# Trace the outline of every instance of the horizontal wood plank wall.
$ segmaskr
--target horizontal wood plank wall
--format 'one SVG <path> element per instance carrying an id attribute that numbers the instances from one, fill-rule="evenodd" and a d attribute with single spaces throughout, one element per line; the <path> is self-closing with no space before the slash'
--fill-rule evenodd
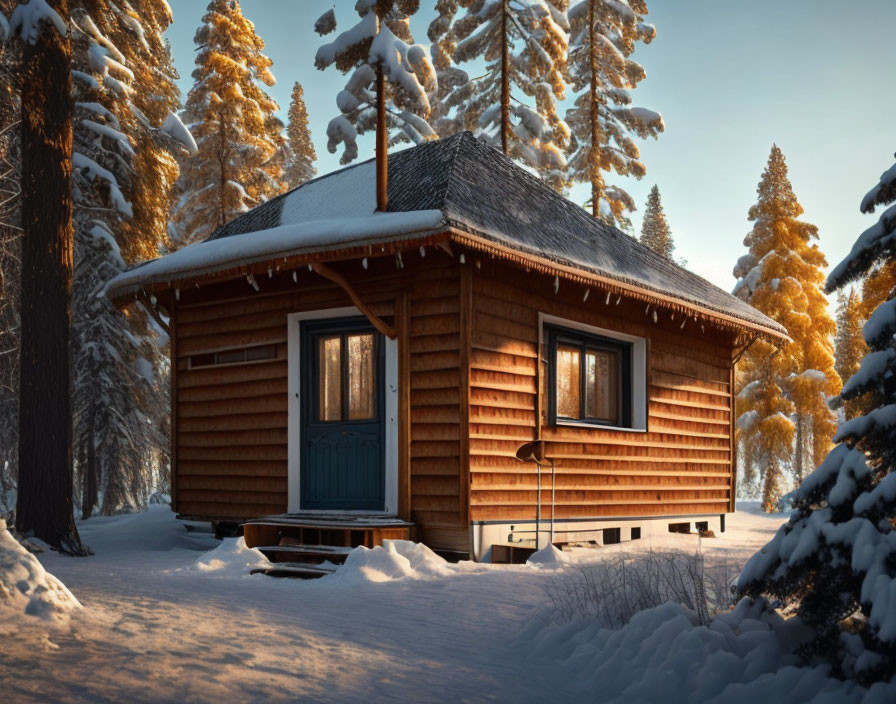
<path id="1" fill-rule="evenodd" d="M 707 329 L 690 320 L 683 331 L 668 312 L 659 311 L 657 324 L 643 304 L 612 299 L 607 305 L 606 295 L 593 291 L 584 302 L 584 287 L 561 283 L 556 294 L 553 280 L 486 261 L 474 275 L 470 422 L 471 516 L 473 520 L 518 520 L 535 518 L 536 489 L 535 465 L 521 463 L 513 457 L 517 446 L 537 436 L 536 412 L 542 415 L 542 434 L 549 442 L 548 453 L 557 457 L 556 518 L 649 516 L 722 513 L 728 511 L 731 491 L 730 366 L 732 339 L 724 332 Z M 552 427 L 547 424 L 546 403 L 537 404 L 539 382 L 544 392 L 546 374 L 538 368 L 538 312 L 649 338 L 648 433 L 637 433 L 577 427 Z M 550 517 L 550 483 L 546 476 L 542 496 L 543 516 Z"/>
<path id="2" fill-rule="evenodd" d="M 457 550 L 468 550 L 469 523 L 462 521 L 461 495 L 459 489 L 461 424 L 459 319 L 460 281 L 457 264 L 445 267 L 434 266 L 423 275 L 415 277 L 410 288 L 410 385 L 411 435 L 410 458 L 412 518 L 420 529 L 419 537 L 431 546 Z"/>
<path id="3" fill-rule="evenodd" d="M 247 518 L 287 510 L 287 317 L 289 313 L 352 305 L 344 291 L 307 270 L 300 270 L 294 283 L 290 274 L 258 279 L 258 293 L 244 280 L 181 293 L 177 322 L 176 370 L 177 457 L 176 470 L 180 514 L 196 516 Z M 399 270 L 393 260 L 370 260 L 366 271 L 358 261 L 335 265 L 377 314 L 392 322 L 396 300 L 406 294 L 409 326 L 410 486 L 410 518 L 418 524 L 418 536 L 434 547 L 462 550 L 468 547 L 470 525 L 462 523 L 459 484 L 459 278 L 457 261 L 440 251 L 428 250 L 426 258 L 407 256 Z M 189 355 L 227 347 L 275 343 L 277 359 L 261 362 L 190 370 Z"/>
<path id="4" fill-rule="evenodd" d="M 336 285 L 305 269 L 298 272 L 294 283 L 291 273 L 257 281 L 261 291 L 256 292 L 244 279 L 196 291 L 182 292 L 178 308 L 176 398 L 178 511 L 184 515 L 243 518 L 283 512 L 287 509 L 288 398 L 287 381 L 287 317 L 290 313 L 353 305 L 346 294 Z M 358 261 L 339 266 L 340 272 L 347 276 L 376 314 L 392 320 L 396 295 L 401 286 L 401 273 L 391 260 L 372 264 L 366 272 Z M 258 362 L 189 369 L 189 355 L 208 351 L 257 344 L 276 344 L 276 359 Z"/>

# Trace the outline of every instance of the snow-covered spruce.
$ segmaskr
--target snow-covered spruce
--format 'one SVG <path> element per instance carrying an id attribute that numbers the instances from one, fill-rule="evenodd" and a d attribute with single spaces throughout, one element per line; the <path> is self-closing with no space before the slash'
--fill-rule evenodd
<path id="1" fill-rule="evenodd" d="M 73 299 L 73 453 L 75 460 L 75 498 L 85 516 L 97 509 L 107 514 L 145 504 L 152 481 L 151 475 L 165 465 L 168 444 L 163 424 L 147 420 L 164 417 L 167 400 L 165 340 L 140 308 L 125 317 L 101 294 L 107 282 L 137 260 L 154 256 L 167 237 L 167 220 L 171 202 L 171 185 L 178 175 L 174 155 L 196 147 L 188 131 L 172 111 L 180 101 L 170 57 L 162 35 L 173 19 L 165 0 L 142 1 L 137 7 L 104 1 L 72 0 L 72 60 L 78 80 L 74 81 L 75 112 L 73 168 L 75 233 Z"/>
<path id="2" fill-rule="evenodd" d="M 483 0 L 479 2 L 444 2 L 439 4 L 440 10 L 447 10 L 454 19 L 444 36 L 442 48 L 452 52 L 453 59 L 460 64 L 470 61 L 485 61 L 486 74 L 474 81 L 463 108 L 466 125 L 473 128 L 481 138 L 537 172 L 555 189 L 563 192 L 569 184 L 564 153 L 570 138 L 569 128 L 557 111 L 557 102 L 565 97 L 564 66 L 567 58 L 569 25 L 564 11 L 566 2 L 558 0 Z M 465 9 L 461 16 L 455 17 L 458 3 Z"/>
<path id="3" fill-rule="evenodd" d="M 891 680 L 896 674 L 896 533 L 893 522 L 896 511 L 896 302 L 892 286 L 889 300 L 881 304 L 864 327 L 864 338 L 870 350 L 856 374 L 845 383 L 841 396 L 847 401 L 868 393 L 871 410 L 844 423 L 833 438 L 840 443 L 795 493 L 795 512 L 770 543 L 750 560 L 739 580 L 740 592 L 755 597 L 771 597 L 811 629 L 811 635 L 797 650 L 811 661 L 830 664 L 837 676 L 854 677 L 864 683 Z M 850 253 L 833 271 L 826 282 L 829 291 L 845 286 L 878 265 L 896 260 L 896 220 L 890 215 L 892 207 L 883 214 L 877 224 L 861 235 Z M 861 203 L 866 213 L 896 200 L 891 168 Z"/>
<path id="4" fill-rule="evenodd" d="M 377 111 L 376 70 L 382 71 L 386 87 L 386 125 L 398 131 L 390 138 L 392 142 L 407 140 L 417 144 L 437 136 L 427 121 L 430 113 L 429 92 L 434 91 L 437 85 L 435 71 L 425 50 L 414 42 L 410 32 L 409 18 L 416 9 L 414 3 L 359 0 L 354 6 L 361 20 L 316 51 L 315 66 L 322 71 L 332 65 L 349 75 L 345 88 L 338 93 L 336 101 L 341 114 L 332 119 L 327 126 L 328 152 L 335 153 L 342 144 L 341 164 L 348 164 L 358 157 L 357 136 L 375 129 Z M 315 28 L 322 36 L 336 30 L 336 18 L 331 9 L 315 23 Z"/>
<path id="5" fill-rule="evenodd" d="M 460 68 L 454 63 L 453 54 L 455 47 L 447 35 L 458 9 L 458 0 L 437 0 L 436 7 L 437 16 L 429 25 L 427 36 L 431 42 L 430 49 L 431 60 L 436 74 L 436 87 L 428 94 L 431 110 L 429 123 L 440 139 L 467 129 L 474 130 L 476 125 L 467 123 L 466 108 L 471 100 L 475 86 L 468 73 Z"/>
<path id="6" fill-rule="evenodd" d="M 638 42 L 650 43 L 656 34 L 654 27 L 642 21 L 648 8 L 644 0 L 622 2 L 599 0 L 582 0 L 573 4 L 568 13 L 570 29 L 569 53 L 565 77 L 578 97 L 564 115 L 572 136 L 570 149 L 569 168 L 572 181 L 590 184 L 592 214 L 622 227 L 630 225 L 627 213 L 636 209 L 632 198 L 622 187 L 605 184 L 604 172 L 611 171 L 621 176 L 641 178 L 646 172 L 633 136 L 654 138 L 665 129 L 662 115 L 643 107 L 633 107 L 630 93 L 647 74 L 631 57 Z"/>

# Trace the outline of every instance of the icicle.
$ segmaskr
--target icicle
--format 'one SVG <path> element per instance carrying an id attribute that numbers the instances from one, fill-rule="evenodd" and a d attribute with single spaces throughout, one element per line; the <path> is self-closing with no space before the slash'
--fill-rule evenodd
<path id="1" fill-rule="evenodd" d="M 675 318 L 674 310 L 670 315 L 670 320 L 674 320 Z"/>
<path id="2" fill-rule="evenodd" d="M 481 270 L 481 260 L 477 259 L 475 262 L 475 267 L 476 265 L 477 270 Z"/>
<path id="3" fill-rule="evenodd" d="M 307 266 L 309 271 L 313 271 L 313 266 L 310 262 Z"/>
<path id="4" fill-rule="evenodd" d="M 399 269 L 403 268 L 403 260 L 401 252 L 399 251 L 400 252 L 396 252 L 396 265 Z"/>
<path id="5" fill-rule="evenodd" d="M 178 301 L 180 300 L 180 290 L 181 289 L 177 288 L 175 290 L 175 300 Z"/>
<path id="6" fill-rule="evenodd" d="M 646 308 L 645 309 L 645 314 L 649 313 L 650 309 L 650 304 L 647 304 Z"/>
<path id="7" fill-rule="evenodd" d="M 685 318 L 682 322 L 680 326 L 680 329 L 683 329 L 687 321 L 687 318 Z"/>
<path id="8" fill-rule="evenodd" d="M 611 300 L 611 292 L 608 291 L 607 294 L 605 302 L 606 305 L 609 305 Z"/>
<path id="9" fill-rule="evenodd" d="M 654 310 L 652 314 L 653 322 L 656 324 L 658 320 L 658 316 L 656 310 Z"/>
<path id="10" fill-rule="evenodd" d="M 705 329 L 704 324 L 701 323 L 701 333 L 705 334 Z"/>
<path id="11" fill-rule="evenodd" d="M 297 271 L 294 270 L 292 273 L 292 278 L 295 283 L 298 283 L 297 276 Z"/>
<path id="12" fill-rule="evenodd" d="M 368 268 L 368 261 L 367 257 L 364 257 L 362 260 L 362 266 L 364 270 L 367 270 Z"/>
<path id="13" fill-rule="evenodd" d="M 426 254 L 425 247 L 421 245 L 419 249 L 421 258 L 425 258 Z"/>
<path id="14" fill-rule="evenodd" d="M 156 306 L 157 304 L 157 299 L 155 295 L 151 295 L 150 297 L 150 301 L 153 306 Z"/>
<path id="15" fill-rule="evenodd" d="M 559 289 L 559 276 L 555 276 L 553 288 L 554 288 L 554 292 L 556 295 Z"/>
<path id="16" fill-rule="evenodd" d="M 465 263 L 465 256 L 462 252 L 459 256 L 459 261 L 462 265 L 463 264 Z"/>
<path id="17" fill-rule="evenodd" d="M 253 288 L 256 292 L 260 291 L 260 288 L 257 283 L 254 276 L 252 274 L 248 274 L 247 277 L 247 281 Z"/>
<path id="18" fill-rule="evenodd" d="M 586 289 L 583 298 L 583 303 L 586 302 L 590 294 L 590 289 Z"/>
<path id="19" fill-rule="evenodd" d="M 272 278 L 273 274 L 273 271 L 271 267 L 270 268 L 269 266 L 267 271 L 269 279 Z"/>
<path id="20" fill-rule="evenodd" d="M 621 295 L 617 297 L 616 303 L 617 307 L 621 302 Z"/>

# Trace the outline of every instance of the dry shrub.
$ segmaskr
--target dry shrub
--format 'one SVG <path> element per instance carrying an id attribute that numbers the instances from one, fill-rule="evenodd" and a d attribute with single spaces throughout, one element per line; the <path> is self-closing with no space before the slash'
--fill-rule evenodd
<path id="1" fill-rule="evenodd" d="M 640 553 L 614 552 L 601 561 L 575 564 L 550 581 L 546 592 L 559 618 L 567 622 L 576 618 L 596 617 L 605 628 L 616 629 L 623 627 L 637 612 L 664 604 L 669 601 L 681 604 L 695 613 L 701 624 L 708 624 L 717 613 L 730 607 L 734 603 L 730 582 L 737 572 L 725 563 L 707 570 L 702 552 L 664 551 L 650 551 Z"/>

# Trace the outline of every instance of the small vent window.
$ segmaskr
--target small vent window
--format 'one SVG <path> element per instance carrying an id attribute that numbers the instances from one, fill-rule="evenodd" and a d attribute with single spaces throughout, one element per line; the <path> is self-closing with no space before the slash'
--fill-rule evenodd
<path id="1" fill-rule="evenodd" d="M 214 352 L 197 354 L 190 356 L 189 361 L 190 368 L 253 362 L 275 359 L 277 355 L 276 345 L 270 344 L 249 347 L 225 350 Z"/>

